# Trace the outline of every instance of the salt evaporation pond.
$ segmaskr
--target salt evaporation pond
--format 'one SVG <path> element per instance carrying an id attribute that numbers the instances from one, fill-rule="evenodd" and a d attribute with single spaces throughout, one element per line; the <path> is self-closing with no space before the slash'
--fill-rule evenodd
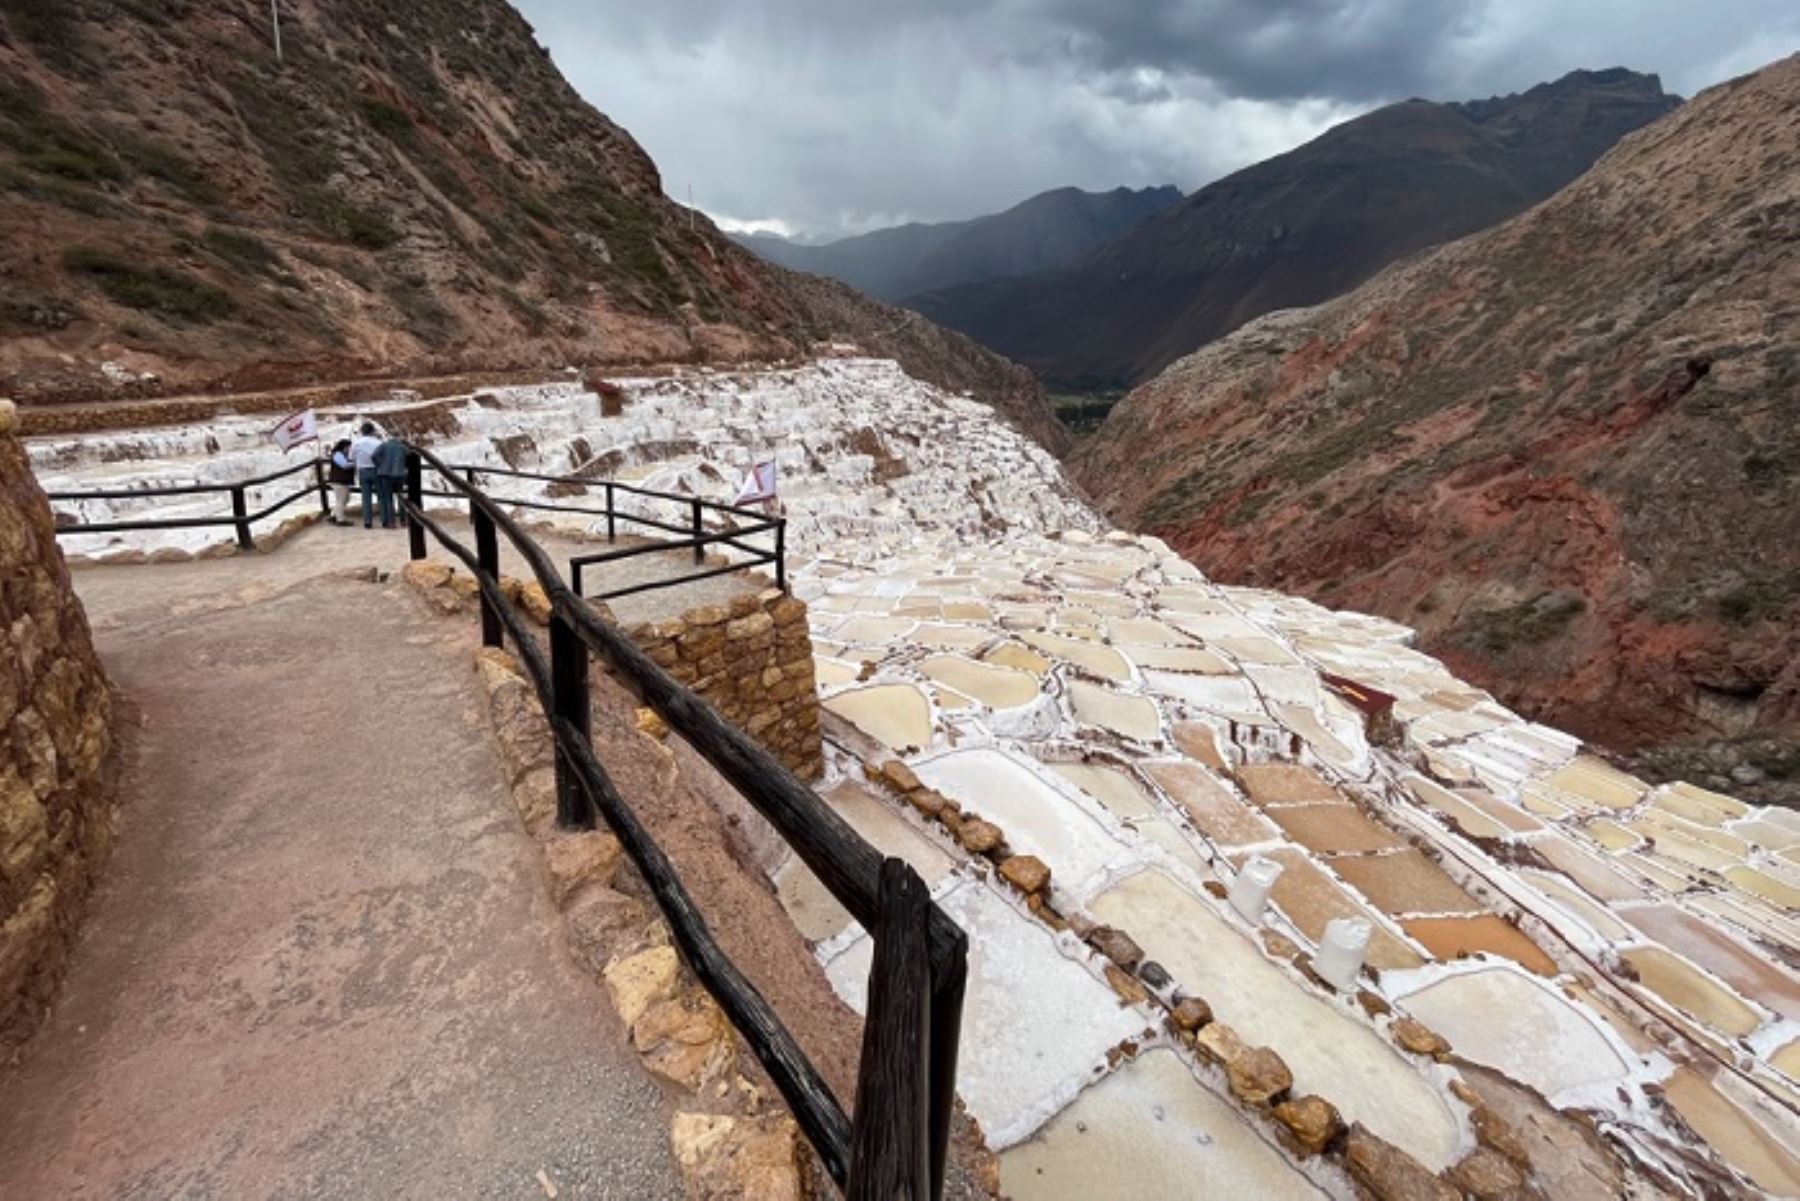
<path id="1" fill-rule="evenodd" d="M 1528 1084 L 1552 1100 L 1561 1092 L 1617 1081 L 1627 1075 L 1628 1065 L 1594 1023 L 1550 987 L 1517 970 L 1494 968 L 1458 973 L 1399 998 L 1407 1011 L 1450 1041 L 1457 1053 Z"/>
<path id="2" fill-rule="evenodd" d="M 1031 1138 L 1000 1155 L 1002 1191 L 1019 1201 L 1095 1201 L 1099 1198 L 1178 1198 L 1194 1195 L 1201 1182 L 1208 1197 L 1311 1201 L 1326 1195 L 1251 1130 L 1231 1107 L 1202 1086 L 1172 1050 L 1153 1048 L 1091 1087 Z"/>
<path id="3" fill-rule="evenodd" d="M 1347 1121 L 1358 1121 L 1437 1171 L 1456 1161 L 1462 1142 L 1459 1122 L 1439 1090 L 1369 1028 L 1305 992 L 1208 906 L 1158 869 L 1136 873 L 1095 900 L 1090 908 L 1097 918 L 1125 930 L 1185 988 L 1206 999 L 1216 1015 L 1249 1043 L 1277 1048 L 1293 1073 L 1295 1093 L 1316 1093 L 1333 1101 Z"/>
<path id="4" fill-rule="evenodd" d="M 929 746 L 932 735 L 929 702 L 917 688 L 908 684 L 882 684 L 838 693 L 822 703 L 826 708 L 844 718 L 891 749 L 898 751 Z"/>
<path id="5" fill-rule="evenodd" d="M 920 781 L 1001 826 L 1015 851 L 1035 855 L 1051 868 L 1054 882 L 1079 896 L 1084 885 L 1098 878 L 1111 865 L 1127 853 L 1097 820 L 1082 811 L 1079 805 L 1007 752 L 992 748 L 976 748 L 949 753 L 913 764 Z"/>
<path id="6" fill-rule="evenodd" d="M 1053 934 L 1036 920 L 1019 914 L 981 881 L 962 882 L 938 900 L 942 907 L 969 935 L 968 988 L 963 1013 L 958 1090 L 996 1151 L 1029 1136 L 1048 1116 L 1073 1098 L 1111 1047 L 1144 1031 L 1145 1017 L 1120 1003 L 1112 989 L 1059 952 Z M 827 974 L 836 992 L 856 1011 L 865 1014 L 872 945 L 866 935 L 828 965 Z"/>

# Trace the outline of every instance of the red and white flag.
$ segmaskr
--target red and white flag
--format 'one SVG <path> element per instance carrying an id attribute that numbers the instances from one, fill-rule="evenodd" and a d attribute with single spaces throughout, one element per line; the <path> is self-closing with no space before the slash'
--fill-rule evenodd
<path id="1" fill-rule="evenodd" d="M 776 498 L 776 465 L 774 460 L 765 460 L 755 464 L 745 478 L 732 504 L 739 505 L 770 502 Z"/>
<path id="2" fill-rule="evenodd" d="M 299 444 L 317 440 L 316 419 L 314 411 L 309 409 L 290 416 L 271 430 L 271 436 L 280 449 L 284 452 Z"/>

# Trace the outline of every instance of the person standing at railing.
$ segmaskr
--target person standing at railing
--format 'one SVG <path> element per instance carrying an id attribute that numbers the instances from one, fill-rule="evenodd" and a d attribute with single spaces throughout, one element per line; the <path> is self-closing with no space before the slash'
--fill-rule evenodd
<path id="1" fill-rule="evenodd" d="M 384 528 L 394 528 L 396 508 L 395 497 L 404 488 L 406 477 L 406 448 L 403 441 L 395 438 L 382 442 L 374 457 L 377 476 L 376 480 L 379 497 L 381 523 Z"/>
<path id="2" fill-rule="evenodd" d="M 377 484 L 375 457 L 383 444 L 374 422 L 365 422 L 360 429 L 360 435 L 351 443 L 350 454 L 360 488 L 363 525 L 365 529 L 370 528 L 372 524 L 374 494 Z"/>
<path id="3" fill-rule="evenodd" d="M 333 446 L 329 457 L 328 476 L 333 495 L 333 508 L 330 520 L 332 524 L 340 526 L 347 525 L 347 508 L 351 487 L 355 483 L 356 473 L 350 454 L 352 443 L 350 439 L 341 439 Z"/>

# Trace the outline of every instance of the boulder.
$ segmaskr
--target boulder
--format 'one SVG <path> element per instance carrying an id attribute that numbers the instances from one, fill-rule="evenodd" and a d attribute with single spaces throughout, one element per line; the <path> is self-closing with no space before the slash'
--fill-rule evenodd
<path id="1" fill-rule="evenodd" d="M 1354 1181 L 1377 1201 L 1460 1201 L 1458 1190 L 1434 1175 L 1404 1152 L 1376 1136 L 1359 1123 L 1351 1125 L 1345 1149 L 1345 1165 Z"/>
<path id="2" fill-rule="evenodd" d="M 534 580 L 523 585 L 520 590 L 518 603 L 532 621 L 541 626 L 548 626 L 553 609 L 551 603 L 541 584 Z"/>
<path id="3" fill-rule="evenodd" d="M 1114 990 L 1125 1003 L 1144 1004 L 1149 1000 L 1147 992 L 1141 983 L 1129 974 L 1110 962 L 1104 965 L 1105 978 Z"/>
<path id="4" fill-rule="evenodd" d="M 447 585 L 455 573 L 450 565 L 434 560 L 427 559 L 408 562 L 403 568 L 401 574 L 407 584 L 426 592 Z"/>
<path id="5" fill-rule="evenodd" d="M 583 890 L 565 912 L 565 921 L 569 935 L 572 958 L 587 971 L 598 973 L 605 966 L 607 946 L 616 934 L 642 927 L 649 917 L 647 907 L 640 901 L 609 888 L 596 885 Z"/>
<path id="6" fill-rule="evenodd" d="M 1003 861 L 998 869 L 1001 877 L 1027 895 L 1044 892 L 1048 888 L 1051 876 L 1050 868 L 1036 857 L 1028 855 L 1014 855 Z"/>
<path id="7" fill-rule="evenodd" d="M 585 885 L 591 883 L 611 887 L 622 853 L 622 846 L 614 835 L 600 831 L 558 833 L 544 844 L 545 859 L 551 877 L 553 896 L 560 907 Z"/>
<path id="8" fill-rule="evenodd" d="M 1451 1047 L 1447 1041 L 1422 1023 L 1408 1016 L 1401 1016 L 1393 1021 L 1391 1029 L 1396 1040 L 1406 1051 L 1441 1059 L 1450 1053 Z"/>
<path id="9" fill-rule="evenodd" d="M 727 1019 L 711 997 L 700 991 L 679 999 L 669 999 L 651 1004 L 632 1025 L 632 1043 L 652 1072 L 691 1092 L 696 1092 L 729 1070 L 735 1063 L 735 1036 Z"/>
<path id="10" fill-rule="evenodd" d="M 652 1005 L 674 996 L 678 978 L 679 960 L 676 952 L 672 946 L 657 946 L 622 959 L 613 960 L 601 973 L 619 1017 L 629 1028 Z"/>
<path id="11" fill-rule="evenodd" d="M 1273 1114 L 1291 1136 L 1304 1155 L 1318 1154 L 1342 1129 L 1341 1118 L 1337 1109 L 1331 1103 L 1315 1095 L 1307 1095 L 1282 1101 L 1274 1107 Z"/>
<path id="12" fill-rule="evenodd" d="M 1220 1065 L 1226 1065 L 1249 1049 L 1233 1029 L 1221 1022 L 1214 1021 L 1201 1028 L 1196 1035 L 1196 1048 L 1205 1059 Z"/>
<path id="13" fill-rule="evenodd" d="M 879 770 L 882 781 L 902 794 L 909 794 L 921 786 L 916 774 L 900 759 L 889 759 L 882 764 Z"/>
<path id="14" fill-rule="evenodd" d="M 1170 1019 L 1176 1030 L 1186 1033 L 1193 1033 L 1213 1021 L 1213 1015 L 1209 1004 L 1201 998 L 1191 996 L 1180 999 L 1171 1012 Z"/>
<path id="15" fill-rule="evenodd" d="M 1115 928 L 1103 925 L 1095 928 L 1088 937 L 1088 942 L 1117 965 L 1128 971 L 1134 970 L 1144 958 L 1144 953 L 1130 936 Z"/>
<path id="16" fill-rule="evenodd" d="M 1231 1091 L 1243 1103 L 1263 1107 L 1292 1087 L 1293 1080 L 1290 1069 L 1276 1052 L 1266 1047 L 1251 1047 L 1225 1063 Z"/>
<path id="17" fill-rule="evenodd" d="M 790 1117 L 774 1116 L 753 1119 L 711 1114 L 677 1113 L 672 1121 L 671 1143 L 691 1201 L 803 1201 L 798 1128 Z"/>
<path id="18" fill-rule="evenodd" d="M 976 854 L 984 854 L 997 848 L 1003 842 L 1003 833 L 997 826 L 979 819 L 962 821 L 957 832 L 958 841 L 966 850 Z"/>

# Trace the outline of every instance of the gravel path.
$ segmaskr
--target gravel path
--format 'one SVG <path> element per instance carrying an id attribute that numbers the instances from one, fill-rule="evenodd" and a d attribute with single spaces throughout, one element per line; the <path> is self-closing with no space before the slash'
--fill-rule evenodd
<path id="1" fill-rule="evenodd" d="M 284 551 L 260 560 L 77 574 L 109 671 L 145 719 L 127 775 L 122 827 L 56 1011 L 14 1068 L 0 1070 L 0 1197 L 541 1197 L 540 1169 L 563 1196 L 647 1199 L 681 1196 L 668 1145 L 668 1102 L 641 1069 L 596 985 L 569 962 L 535 851 L 504 796 L 464 638 L 366 583 L 300 576 L 303 557 Z"/>

